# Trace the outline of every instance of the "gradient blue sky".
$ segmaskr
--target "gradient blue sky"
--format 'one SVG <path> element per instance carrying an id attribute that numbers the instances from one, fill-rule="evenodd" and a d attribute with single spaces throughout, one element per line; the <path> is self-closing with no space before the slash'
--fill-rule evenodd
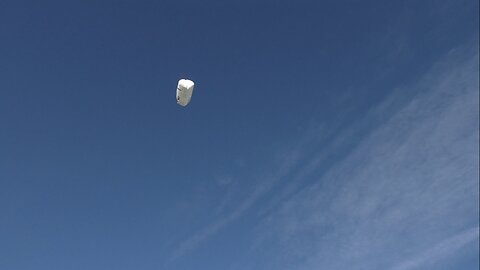
<path id="1" fill-rule="evenodd" d="M 0 269 L 93 269 L 225 269 L 236 270 L 259 269 L 349 269 L 372 270 L 455 269 L 476 270 L 479 266 L 479 142 L 479 35 L 478 0 L 404 1 L 198 1 L 18 1 L 0 1 Z M 191 105 L 184 108 L 175 103 L 175 89 L 178 79 L 186 77 L 197 82 Z"/>

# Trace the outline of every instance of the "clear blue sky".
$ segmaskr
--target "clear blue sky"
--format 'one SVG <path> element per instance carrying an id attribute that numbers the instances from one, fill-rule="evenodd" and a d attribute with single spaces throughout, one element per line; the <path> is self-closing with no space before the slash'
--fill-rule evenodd
<path id="1" fill-rule="evenodd" d="M 0 1 L 0 269 L 18 270 L 111 269 L 210 269 L 248 270 L 253 269 L 347 269 L 372 270 L 455 269 L 476 270 L 479 266 L 479 173 L 478 169 L 479 111 L 479 4 L 477 0 L 397 1 L 242 1 L 19 1 Z M 175 103 L 175 87 L 181 77 L 197 82 L 191 104 L 184 108 Z"/>

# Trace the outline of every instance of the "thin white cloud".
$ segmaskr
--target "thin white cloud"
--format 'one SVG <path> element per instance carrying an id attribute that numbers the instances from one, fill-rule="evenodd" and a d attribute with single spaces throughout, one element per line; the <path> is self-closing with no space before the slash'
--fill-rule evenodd
<path id="1" fill-rule="evenodd" d="M 216 233 L 222 228 L 240 217 L 248 210 L 263 196 L 267 193 L 296 167 L 305 150 L 304 149 L 308 143 L 312 141 L 321 129 L 321 127 L 312 127 L 304 134 L 302 138 L 295 142 L 288 150 L 288 155 L 281 154 L 279 159 L 277 161 L 275 173 L 264 177 L 248 196 L 235 207 L 231 212 L 225 213 L 201 229 L 195 232 L 189 237 L 177 245 L 172 252 L 171 260 L 175 260 L 182 256 L 186 253 L 198 247 L 203 242 Z"/>
<path id="2" fill-rule="evenodd" d="M 478 99 L 478 54 L 474 47 L 469 49 L 461 48 L 453 51 L 431 68 L 429 72 L 415 84 L 411 85 L 419 94 L 367 137 L 345 158 L 325 172 L 319 172 L 314 184 L 288 197 L 265 221 L 259 228 L 259 237 L 263 241 L 257 244 L 255 252 L 263 251 L 263 256 L 277 259 L 264 261 L 260 258 L 255 267 L 265 269 L 388 269 L 392 267 L 410 267 L 433 262 L 447 253 L 453 253 L 475 236 L 465 228 L 478 227 L 479 174 L 478 169 L 478 122 L 479 118 Z M 374 111 L 379 114 L 389 113 L 389 101 Z M 390 100 L 402 95 L 400 87 Z M 442 248 L 447 244 L 453 244 L 451 249 Z M 460 236 L 447 238 L 456 234 Z"/>
<path id="3" fill-rule="evenodd" d="M 390 269 L 393 270 L 410 270 L 417 269 L 422 266 L 434 262 L 440 258 L 444 258 L 449 256 L 453 253 L 470 243 L 479 239 L 479 227 L 475 227 L 464 231 L 450 238 L 444 240 L 427 251 L 420 255 L 402 262 L 398 265 Z"/>

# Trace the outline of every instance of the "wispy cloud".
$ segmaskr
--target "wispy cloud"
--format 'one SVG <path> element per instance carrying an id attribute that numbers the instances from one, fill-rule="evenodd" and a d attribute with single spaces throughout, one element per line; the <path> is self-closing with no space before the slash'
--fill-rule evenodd
<path id="1" fill-rule="evenodd" d="M 458 234 L 450 238 L 444 240 L 422 254 L 413 258 L 407 260 L 390 269 L 393 270 L 406 270 L 417 269 L 421 266 L 435 261 L 441 258 L 448 256 L 455 252 L 459 249 L 472 242 L 478 240 L 479 236 L 479 227 L 474 227 Z"/>
<path id="2" fill-rule="evenodd" d="M 317 126 L 311 128 L 298 140 L 288 148 L 288 156 L 282 153 L 278 155 L 277 164 L 274 164 L 275 168 L 275 173 L 262 177 L 261 181 L 254 188 L 234 209 L 229 212 L 225 213 L 198 231 L 194 232 L 191 236 L 181 242 L 174 248 L 171 259 L 174 260 L 180 257 L 186 253 L 194 249 L 208 238 L 216 233 L 222 228 L 240 217 L 248 210 L 261 198 L 290 173 L 295 168 L 305 151 L 305 147 L 314 139 L 321 129 L 321 127 Z M 221 206 L 224 210 L 225 206 Z"/>
<path id="3" fill-rule="evenodd" d="M 397 111 L 367 136 L 346 157 L 341 159 L 325 172 L 316 171 L 313 164 L 308 174 L 300 175 L 296 181 L 307 182 L 311 184 L 283 198 L 288 200 L 282 202 L 265 220 L 257 232 L 262 240 L 255 252 L 262 250 L 264 257 L 278 259 L 265 261 L 260 258 L 254 268 L 273 269 L 385 269 L 411 269 L 424 263 L 431 263 L 447 253 L 453 252 L 476 236 L 466 228 L 478 228 L 478 160 L 478 86 L 478 53 L 473 49 L 460 48 L 451 52 L 436 64 L 416 83 L 407 87 L 418 93 L 410 102 Z M 399 88 L 386 103 L 374 110 L 373 114 L 391 114 L 391 100 L 401 96 L 404 88 Z M 451 243 L 451 249 L 443 248 Z"/>

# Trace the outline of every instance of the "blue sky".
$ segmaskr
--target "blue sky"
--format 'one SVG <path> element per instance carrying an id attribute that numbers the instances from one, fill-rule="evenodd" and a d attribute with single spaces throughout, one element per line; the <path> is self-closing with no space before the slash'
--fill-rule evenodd
<path id="1" fill-rule="evenodd" d="M 0 2 L 0 269 L 300 269 L 382 269 L 401 270 L 426 269 L 479 269 L 479 127 L 479 34 L 478 1 L 284 1 L 202 1 L 6 1 Z M 192 102 L 185 109 L 175 103 L 175 86 L 180 77 L 196 81 Z"/>

